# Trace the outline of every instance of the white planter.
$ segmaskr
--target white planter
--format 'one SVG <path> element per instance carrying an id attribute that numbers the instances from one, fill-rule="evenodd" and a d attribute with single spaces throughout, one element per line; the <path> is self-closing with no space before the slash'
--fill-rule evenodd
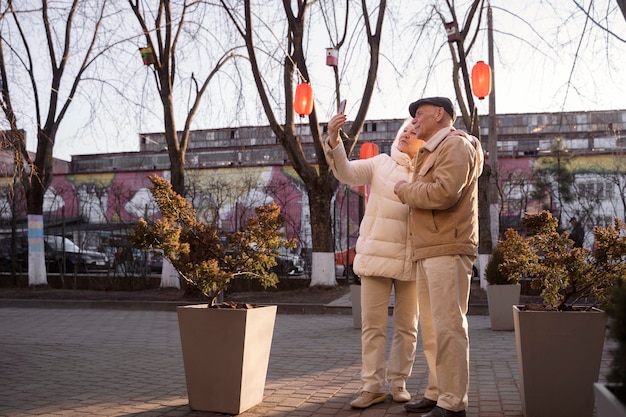
<path id="1" fill-rule="evenodd" d="M 489 312 L 492 330 L 514 330 L 513 309 L 513 305 L 519 304 L 521 287 L 519 284 L 508 284 L 506 285 L 487 285 L 487 292 Z"/>
<path id="2" fill-rule="evenodd" d="M 200 305 L 181 306 L 177 308 L 186 381 L 190 408 L 194 410 L 216 412 L 230 414 L 239 414 L 262 401 L 264 392 L 277 306 L 266 306 L 249 309 L 225 309 L 209 308 L 204 304 Z"/>
<path id="3" fill-rule="evenodd" d="M 594 383 L 596 414 L 597 417 L 626 417 L 626 404 L 622 403 L 607 387 L 606 384 L 600 383 Z"/>
<path id="4" fill-rule="evenodd" d="M 521 306 L 513 306 L 515 334 L 523 416 L 528 417 L 592 417 L 594 404 L 593 383 L 597 382 L 605 337 L 606 315 L 600 311 L 520 311 Z"/>
<path id="5" fill-rule="evenodd" d="M 351 286 L 350 284 L 351 301 L 353 321 L 353 326 L 356 330 L 361 328 L 361 285 L 352 284 Z"/>

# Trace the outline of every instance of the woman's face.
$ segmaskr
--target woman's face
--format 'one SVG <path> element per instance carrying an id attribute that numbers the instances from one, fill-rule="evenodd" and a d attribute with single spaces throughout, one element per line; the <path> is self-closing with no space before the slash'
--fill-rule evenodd
<path id="1" fill-rule="evenodd" d="M 413 123 L 409 123 L 404 129 L 399 138 L 398 143 L 398 149 L 402 152 L 406 154 L 412 159 L 414 158 L 418 150 L 424 143 L 424 141 L 418 138 L 416 134 L 415 127 Z"/>

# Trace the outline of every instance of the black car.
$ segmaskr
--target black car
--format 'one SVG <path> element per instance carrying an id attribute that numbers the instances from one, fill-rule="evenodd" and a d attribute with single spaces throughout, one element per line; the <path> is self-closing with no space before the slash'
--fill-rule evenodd
<path id="1" fill-rule="evenodd" d="M 16 270 L 18 272 L 27 271 L 28 259 L 28 240 L 24 237 L 17 237 L 15 242 L 16 246 L 15 250 Z M 11 237 L 0 238 L 0 271 L 4 272 L 8 272 L 12 270 L 11 264 L 12 260 Z"/>
<path id="2" fill-rule="evenodd" d="M 276 260 L 277 264 L 273 271 L 280 275 L 299 275 L 304 273 L 305 267 L 304 259 L 299 255 L 292 253 L 288 252 L 286 249 L 282 248 L 279 255 L 276 256 Z"/>
<path id="3" fill-rule="evenodd" d="M 272 268 L 272 271 L 278 275 L 300 275 L 304 273 L 305 269 L 305 261 L 300 255 L 289 252 L 285 247 L 278 249 L 279 252 L 275 258 L 277 265 Z M 226 255 L 236 256 L 236 252 L 228 246 L 226 237 L 221 236 L 220 240 L 222 244 L 226 249 Z"/>
<path id="4" fill-rule="evenodd" d="M 105 254 L 97 251 L 84 250 L 77 246 L 72 240 L 59 236 L 45 235 L 44 239 L 45 261 L 48 272 L 75 272 L 98 271 L 106 271 L 109 267 L 109 263 Z M 16 237 L 16 245 L 15 258 L 17 262 L 17 271 L 25 271 L 28 267 L 28 239 L 22 236 Z M 11 271 L 11 237 L 5 237 L 0 239 L 0 270 L 5 271 Z"/>

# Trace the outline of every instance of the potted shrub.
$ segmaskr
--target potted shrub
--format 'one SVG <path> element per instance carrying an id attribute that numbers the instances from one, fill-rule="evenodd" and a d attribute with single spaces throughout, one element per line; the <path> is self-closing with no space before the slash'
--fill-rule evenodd
<path id="1" fill-rule="evenodd" d="M 593 252 L 585 248 L 574 248 L 568 232 L 559 233 L 557 229 L 558 221 L 547 210 L 538 214 L 526 215 L 523 222 L 527 235 L 523 237 L 510 228 L 498 245 L 505 258 L 499 269 L 508 276 L 531 278 L 531 287 L 541 291 L 543 304 L 519 306 L 513 307 L 516 344 L 523 412 L 526 417 L 541 416 L 591 416 L 593 412 L 593 384 L 598 378 L 605 335 L 606 314 L 598 308 L 604 307 L 607 297 L 607 291 L 626 276 L 626 226 L 616 218 L 613 226 L 594 228 L 595 243 Z"/>
<path id="2" fill-rule="evenodd" d="M 132 235 L 132 244 L 145 249 L 160 249 L 188 286 L 198 291 L 208 299 L 206 304 L 177 307 L 184 365 L 190 408 L 196 410 L 238 414 L 262 401 L 277 306 L 260 306 L 232 303 L 218 303 L 218 297 L 236 277 L 259 279 L 264 287 L 274 286 L 279 279 L 270 269 L 276 265 L 275 257 L 281 247 L 292 247 L 294 242 L 286 240 L 281 230 L 283 222 L 279 207 L 274 203 L 256 208 L 256 215 L 248 220 L 242 232 L 220 233 L 215 225 L 208 225 L 199 221 L 190 203 L 173 191 L 170 183 L 163 178 L 151 176 L 152 194 L 163 216 L 151 225 L 141 218 Z"/>
<path id="3" fill-rule="evenodd" d="M 517 275 L 507 275 L 499 268 L 503 261 L 503 253 L 496 247 L 493 251 L 492 255 L 486 266 L 485 273 L 485 277 L 488 283 L 487 290 L 488 303 L 491 326 L 492 330 L 514 330 L 512 305 L 519 304 L 521 287 L 518 282 Z"/>
<path id="4" fill-rule="evenodd" d="M 607 383 L 594 383 L 596 411 L 597 417 L 626 417 L 626 285 L 623 281 L 619 283 L 611 293 L 606 309 L 609 320 L 608 326 L 611 338 L 617 342 L 616 347 L 612 351 L 613 357 L 609 373 L 607 376 Z"/>

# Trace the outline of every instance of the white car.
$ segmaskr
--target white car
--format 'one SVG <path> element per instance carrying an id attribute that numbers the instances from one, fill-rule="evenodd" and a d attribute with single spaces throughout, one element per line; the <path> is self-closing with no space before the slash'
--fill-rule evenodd
<path id="1" fill-rule="evenodd" d="M 108 260 L 106 254 L 100 252 L 82 249 L 78 246 L 70 239 L 59 236 L 45 235 L 44 239 L 46 262 L 50 268 L 50 272 L 58 271 L 62 271 L 65 265 L 64 272 L 79 272 L 103 270 L 107 270 L 109 266 Z"/>

